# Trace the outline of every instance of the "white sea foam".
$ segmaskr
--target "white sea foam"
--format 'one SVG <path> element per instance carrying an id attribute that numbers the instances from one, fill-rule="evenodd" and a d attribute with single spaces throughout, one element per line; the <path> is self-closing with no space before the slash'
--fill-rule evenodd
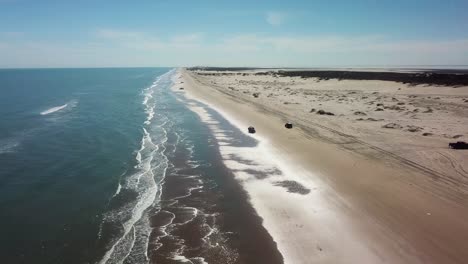
<path id="1" fill-rule="evenodd" d="M 122 187 L 120 183 L 118 183 L 118 186 L 116 191 L 114 195 L 112 196 L 114 197 L 120 194 L 121 189 Z"/>
<path id="2" fill-rule="evenodd" d="M 129 220 L 122 224 L 124 228 L 124 233 L 113 245 L 106 253 L 104 257 L 100 263 L 106 263 L 112 256 L 115 251 L 115 255 L 121 255 L 121 252 L 115 250 L 121 248 L 122 248 L 122 242 L 129 233 L 135 226 L 138 220 L 142 217 L 145 210 L 152 205 L 157 192 L 157 187 L 151 167 L 154 152 L 151 150 L 144 155 L 141 171 L 129 177 L 126 187 L 138 192 L 139 196 L 137 202 L 131 212 L 131 217 Z M 150 137 L 146 137 L 143 144 L 152 144 Z M 124 255 L 128 256 L 133 246 L 127 249 L 129 251 Z M 143 179 L 145 182 L 145 187 L 139 182 Z M 150 147 L 148 145 L 145 149 Z"/>
<path id="3" fill-rule="evenodd" d="M 165 213 L 169 213 L 171 217 L 171 218 L 166 225 L 163 225 L 159 227 L 159 231 L 163 234 L 159 236 L 158 236 L 155 241 L 155 246 L 154 250 L 158 250 L 162 245 L 159 241 L 163 238 L 167 236 L 168 236 L 167 229 L 173 222 L 173 221 L 175 218 L 175 214 L 172 214 L 174 213 L 168 211 L 164 211 Z"/>
<path id="4" fill-rule="evenodd" d="M 67 107 L 68 105 L 69 104 L 64 104 L 64 105 L 53 107 L 46 110 L 40 113 L 42 115 L 47 115 L 61 110 Z"/>
<path id="5" fill-rule="evenodd" d="M 167 140 L 166 122 L 155 124 L 151 122 L 154 116 L 155 103 L 153 96 L 155 89 L 159 89 L 159 85 L 162 80 L 166 80 L 172 73 L 172 71 L 160 76 L 151 86 L 143 91 L 143 103 L 147 117 L 144 123 L 141 145 L 135 157 L 137 164 L 135 167 L 136 172 L 126 177 L 122 185 L 119 184 L 116 194 L 117 195 L 124 189 L 135 191 L 138 195 L 136 202 L 126 205 L 119 209 L 109 212 L 105 215 L 104 220 L 111 222 L 120 221 L 123 228 L 123 232 L 121 236 L 115 240 L 110 248 L 101 259 L 100 263 L 123 263 L 131 254 L 134 258 L 139 259 L 139 263 L 148 263 L 149 261 L 147 254 L 149 235 L 151 231 L 148 219 L 142 219 L 147 209 L 160 199 L 160 194 L 161 182 L 164 178 L 168 165 L 168 160 L 164 153 L 166 149 L 165 145 Z M 151 137 L 154 130 L 154 139 Z"/>
<path id="6" fill-rule="evenodd" d="M 47 115 L 61 111 L 71 109 L 77 106 L 78 102 L 78 100 L 72 100 L 60 106 L 58 106 L 52 107 L 44 111 L 40 112 L 40 115 Z"/>
<path id="7" fill-rule="evenodd" d="M 138 167 L 141 163 L 142 162 L 141 157 L 141 153 L 142 152 L 138 151 L 135 158 L 137 162 L 137 165 L 135 165 L 135 168 L 139 168 Z"/>
<path id="8" fill-rule="evenodd" d="M 4 139 L 0 140 L 0 154 L 5 153 L 9 153 L 14 152 L 14 149 L 20 145 L 20 141 L 16 139 L 12 138 L 14 139 Z"/>
<path id="9" fill-rule="evenodd" d="M 192 263 L 193 262 L 189 260 L 191 259 L 188 259 L 184 256 L 179 255 L 175 255 L 172 259 L 176 261 L 178 261 L 184 263 L 188 263 L 188 262 Z"/>
<path id="10" fill-rule="evenodd" d="M 135 244 L 136 231 L 134 225 L 132 228 L 133 232 L 132 237 L 133 238 L 131 244 L 130 243 L 129 248 L 133 248 Z M 130 255 L 131 251 L 129 249 L 128 252 L 122 259 L 124 260 Z M 122 262 L 124 261 L 120 262 L 120 263 L 124 263 Z"/>
<path id="11" fill-rule="evenodd" d="M 190 222 L 195 219 L 198 215 L 199 212 L 198 209 L 197 209 L 193 207 L 185 207 L 185 209 L 188 209 L 192 211 L 192 215 L 191 218 L 183 222 L 175 224 L 178 225 L 184 225 Z"/>

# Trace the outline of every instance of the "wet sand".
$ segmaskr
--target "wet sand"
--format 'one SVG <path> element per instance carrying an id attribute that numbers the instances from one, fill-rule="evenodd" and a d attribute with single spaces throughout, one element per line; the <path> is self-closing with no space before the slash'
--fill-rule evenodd
<path id="1" fill-rule="evenodd" d="M 464 241 L 468 240 L 468 224 L 467 191 L 464 181 L 467 175 L 460 168 L 465 168 L 466 160 L 460 152 L 452 154 L 461 173 L 455 176 L 438 172 L 435 168 L 416 163 L 394 152 L 373 144 L 373 140 L 385 138 L 377 129 L 364 130 L 364 137 L 358 138 L 349 136 L 355 127 L 361 127 L 360 121 L 340 121 L 346 124 L 356 124 L 335 133 L 338 126 L 326 117 L 315 114 L 307 119 L 295 106 L 300 104 L 271 103 L 271 97 L 280 96 L 284 89 L 271 90 L 272 96 L 264 93 L 265 80 L 245 86 L 232 86 L 235 77 L 224 79 L 217 76 L 202 76 L 182 70 L 183 79 L 175 89 L 189 97 L 205 102 L 218 111 L 239 127 L 255 125 L 257 132 L 254 137 L 263 142 L 262 146 L 284 174 L 281 178 L 246 180 L 236 174 L 236 178 L 248 193 L 252 205 L 263 220 L 263 224 L 275 241 L 286 263 L 465 263 L 468 255 Z M 356 94 L 373 86 L 369 93 L 387 91 L 393 88 L 398 96 L 399 86 L 360 82 Z M 322 90 L 331 89 L 341 84 L 337 80 L 323 84 Z M 293 120 L 296 126 L 291 130 L 284 129 L 285 120 Z M 430 96 L 440 93 L 440 89 L 432 88 L 422 91 Z M 431 142 L 445 142 L 442 135 Z M 323 98 L 316 98 L 318 104 L 327 101 Z M 405 140 L 399 130 L 397 140 Z M 451 96 L 447 101 L 464 99 Z M 464 96 L 465 90 L 459 90 L 454 92 Z M 461 123 L 455 129 L 463 129 L 467 127 Z M 252 92 L 261 92 L 260 96 L 252 96 Z M 286 98 L 295 99 L 303 96 Z M 275 80 L 271 79 L 271 87 Z"/>
<path id="2" fill-rule="evenodd" d="M 282 257 L 277 249 L 276 244 L 262 225 L 262 220 L 249 203 L 249 198 L 244 190 L 224 164 L 209 130 L 205 129 L 198 131 L 191 131 L 196 134 L 201 133 L 203 137 L 198 144 L 202 145 L 195 153 L 203 153 L 203 160 L 192 156 L 193 152 L 185 147 L 179 142 L 173 156 L 169 157 L 171 161 L 161 192 L 162 193 L 160 205 L 154 208 L 151 219 L 151 226 L 153 231 L 150 237 L 150 245 L 148 255 L 152 263 L 222 263 L 237 264 L 260 263 L 283 263 Z M 177 141 L 173 137 L 168 141 Z"/>

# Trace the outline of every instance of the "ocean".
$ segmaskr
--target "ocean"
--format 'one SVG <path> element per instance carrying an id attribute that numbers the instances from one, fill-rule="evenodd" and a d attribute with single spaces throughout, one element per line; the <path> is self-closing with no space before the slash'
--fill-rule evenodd
<path id="1" fill-rule="evenodd" d="M 249 202 L 249 198 L 230 170 L 223 164 L 218 143 L 208 125 L 187 106 L 208 107 L 199 102 L 189 101 L 171 90 L 176 70 L 169 68 L 112 68 L 108 69 L 36 69 L 0 70 L 0 257 L 4 263 L 281 263 L 281 257 L 273 241 Z M 214 111 L 210 114 L 216 118 L 218 126 L 231 131 L 232 145 L 254 146 L 256 142 L 239 131 Z"/>

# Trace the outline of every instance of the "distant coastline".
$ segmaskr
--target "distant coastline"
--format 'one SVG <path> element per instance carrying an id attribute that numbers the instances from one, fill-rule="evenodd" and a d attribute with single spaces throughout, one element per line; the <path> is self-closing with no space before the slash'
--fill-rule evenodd
<path id="1" fill-rule="evenodd" d="M 359 69 L 355 68 L 349 69 L 314 69 L 316 68 L 307 69 L 281 68 L 283 69 L 269 68 L 231 68 L 209 67 L 194 67 L 189 69 L 195 71 L 206 71 L 212 73 L 206 73 L 207 75 L 214 74 L 226 75 L 233 74 L 232 71 L 256 71 L 256 75 L 268 75 L 288 77 L 315 78 L 322 80 L 336 79 L 341 80 L 371 80 L 390 81 L 413 85 L 424 84 L 450 86 L 464 86 L 468 85 L 468 69 L 428 69 L 416 68 L 412 69 L 408 68 L 365 68 Z"/>

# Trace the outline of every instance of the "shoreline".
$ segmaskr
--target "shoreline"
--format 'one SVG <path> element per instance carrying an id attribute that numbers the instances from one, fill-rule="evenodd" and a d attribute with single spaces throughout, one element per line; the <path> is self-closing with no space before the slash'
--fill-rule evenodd
<path id="1" fill-rule="evenodd" d="M 386 164 L 351 151 L 346 151 L 330 143 L 318 140 L 303 129 L 285 130 L 283 118 L 250 102 L 225 94 L 216 87 L 202 83 L 185 70 L 181 70 L 184 82 L 174 87 L 174 91 L 183 86 L 184 91 L 178 90 L 196 100 L 206 103 L 240 128 L 253 124 L 259 130 L 255 136 L 266 148 L 262 153 L 273 153 L 273 158 L 287 180 L 298 180 L 304 185 L 312 188 L 310 194 L 298 196 L 287 192 L 272 192 L 266 181 L 248 182 L 237 175 L 237 180 L 241 182 L 251 198 L 252 204 L 264 221 L 264 226 L 276 241 L 286 263 L 341 263 L 356 261 L 367 263 L 389 262 L 394 263 L 461 263 L 468 255 L 459 244 L 466 238 L 468 226 L 460 220 L 466 218 L 467 214 L 464 206 L 450 198 L 446 188 L 426 176 L 423 172 L 404 166 L 400 168 L 398 163 Z M 445 230 L 439 230 L 442 224 Z"/>
<path id="2" fill-rule="evenodd" d="M 206 124 L 196 118 L 196 113 L 189 110 L 186 106 L 205 108 L 202 104 L 182 97 L 169 90 L 170 98 L 166 103 L 172 106 L 171 115 L 173 122 L 167 130 L 166 151 L 169 165 L 166 172 L 166 176 L 161 186 L 161 192 L 160 203 L 152 210 L 156 212 L 150 216 L 152 230 L 149 240 L 148 256 L 151 263 L 172 263 L 179 262 L 208 263 L 267 263 L 278 264 L 283 263 L 280 255 L 273 240 L 263 226 L 261 220 L 248 202 L 248 196 L 223 163 L 214 138 Z M 177 80 L 171 75 L 172 85 Z"/>

